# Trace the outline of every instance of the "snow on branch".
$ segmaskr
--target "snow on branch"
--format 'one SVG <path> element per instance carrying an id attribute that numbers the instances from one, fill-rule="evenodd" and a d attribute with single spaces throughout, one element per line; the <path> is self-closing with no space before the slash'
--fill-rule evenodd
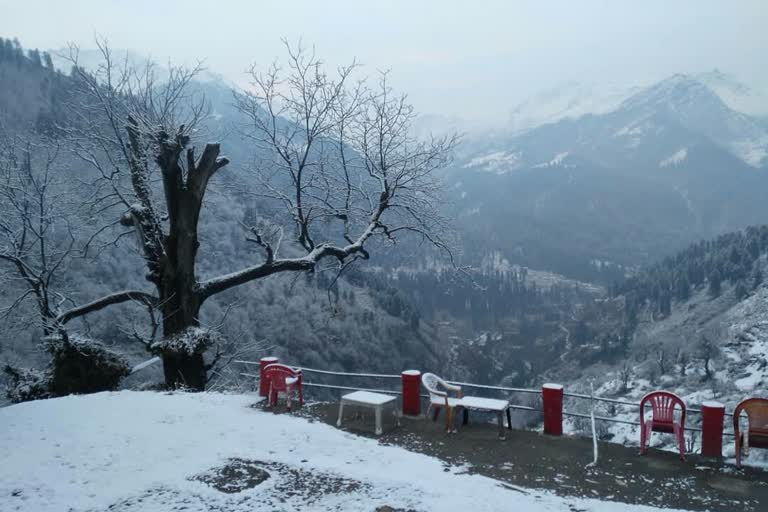
<path id="1" fill-rule="evenodd" d="M 201 354 L 220 340 L 220 336 L 215 330 L 198 327 L 189 327 L 170 337 L 154 341 L 150 346 L 151 351 L 158 354 L 162 354 L 165 352 L 178 353 L 182 353 L 190 355 L 197 354 Z"/>
<path id="2" fill-rule="evenodd" d="M 125 290 L 119 292 L 113 293 L 88 303 L 71 309 L 59 315 L 56 319 L 59 324 L 65 324 L 73 319 L 102 309 L 108 306 L 125 302 L 133 301 L 152 306 L 157 304 L 158 300 L 157 298 L 145 292 L 133 290 Z"/>
<path id="3" fill-rule="evenodd" d="M 250 123 L 243 135 L 254 144 L 256 156 L 252 170 L 256 185 L 251 193 L 260 198 L 267 210 L 277 212 L 274 218 L 286 224 L 278 229 L 255 225 L 244 226 L 252 234 L 247 238 L 263 250 L 265 258 L 260 264 L 200 283 L 198 289 L 202 299 L 246 282 L 280 272 L 312 270 L 323 258 L 336 258 L 342 266 L 351 257 L 368 258 L 367 242 L 374 236 L 394 245 L 400 235 L 415 235 L 451 256 L 450 232 L 452 225 L 441 213 L 441 186 L 436 171 L 450 163 L 452 152 L 459 140 L 457 135 L 417 140 L 413 126 L 416 114 L 404 95 L 394 94 L 384 72 L 373 87 L 355 77 L 357 62 L 328 72 L 314 53 L 287 45 L 288 67 L 274 66 L 264 71 L 251 68 L 252 89 L 236 96 L 236 106 Z M 267 235 L 271 233 L 295 233 L 294 242 L 306 252 L 302 258 L 282 259 Z"/>

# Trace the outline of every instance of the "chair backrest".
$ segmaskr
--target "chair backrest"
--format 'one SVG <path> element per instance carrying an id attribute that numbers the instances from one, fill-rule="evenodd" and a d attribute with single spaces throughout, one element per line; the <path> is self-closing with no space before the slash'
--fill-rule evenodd
<path id="1" fill-rule="evenodd" d="M 422 376 L 422 383 L 427 390 L 430 395 L 430 398 L 437 397 L 445 397 L 446 395 L 445 387 L 446 383 L 440 378 L 436 375 L 432 373 L 424 373 Z M 443 390 L 439 389 L 442 385 Z"/>
<path id="2" fill-rule="evenodd" d="M 739 418 L 742 412 L 746 412 L 749 424 L 749 432 L 756 432 L 764 435 L 768 435 L 768 398 L 751 397 L 743 400 L 736 406 L 733 417 L 734 425 L 734 431 L 738 436 L 739 430 Z"/>
<path id="3" fill-rule="evenodd" d="M 301 370 L 277 363 L 272 363 L 274 364 L 267 365 L 264 370 L 264 376 L 271 384 L 271 389 L 274 391 L 285 391 L 287 378 L 301 378 Z"/>
<path id="4" fill-rule="evenodd" d="M 652 418 L 654 423 L 668 424 L 672 424 L 674 420 L 674 416 L 676 407 L 680 407 L 680 423 L 683 427 L 685 422 L 686 407 L 684 401 L 677 395 L 673 393 L 664 391 L 656 391 L 647 394 L 641 399 L 640 406 L 640 414 L 641 422 L 643 421 L 645 405 L 650 402 L 652 409 Z"/>
<path id="5" fill-rule="evenodd" d="M 435 374 L 429 373 L 424 373 L 421 379 L 424 386 L 428 392 L 438 391 L 438 387 L 440 379 Z"/>

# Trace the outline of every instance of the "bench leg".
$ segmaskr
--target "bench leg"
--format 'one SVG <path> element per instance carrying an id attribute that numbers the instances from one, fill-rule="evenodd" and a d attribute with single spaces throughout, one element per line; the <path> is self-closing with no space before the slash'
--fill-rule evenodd
<path id="1" fill-rule="evenodd" d="M 499 438 L 503 440 L 505 439 L 505 432 L 503 424 L 503 413 L 504 412 L 500 411 L 497 414 L 497 420 L 498 426 Z"/>
<path id="2" fill-rule="evenodd" d="M 290 413 L 291 410 L 293 389 L 292 386 L 287 386 L 286 389 L 286 403 L 287 409 Z"/>
<path id="3" fill-rule="evenodd" d="M 382 407 L 378 405 L 375 409 L 375 434 L 380 436 L 383 432 L 382 425 Z"/>
<path id="4" fill-rule="evenodd" d="M 467 425 L 469 420 L 469 410 L 466 408 L 464 408 L 463 411 L 463 416 L 462 425 Z"/>
<path id="5" fill-rule="evenodd" d="M 511 425 L 511 415 L 510 408 L 507 408 L 506 411 L 507 423 L 509 431 L 510 430 L 512 430 Z"/>
<path id="6" fill-rule="evenodd" d="M 342 423 L 343 412 L 344 406 L 344 402 L 342 401 L 340 402 L 338 418 L 337 423 L 337 427 L 341 427 Z"/>

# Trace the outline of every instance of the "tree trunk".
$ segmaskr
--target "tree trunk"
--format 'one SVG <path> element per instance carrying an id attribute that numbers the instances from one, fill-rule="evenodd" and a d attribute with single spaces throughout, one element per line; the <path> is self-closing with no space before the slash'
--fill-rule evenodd
<path id="1" fill-rule="evenodd" d="M 225 157 L 219 157 L 219 144 L 207 144 L 200 158 L 195 160 L 194 148 L 187 148 L 189 138 L 181 127 L 173 139 L 164 131 L 158 134 L 159 150 L 155 160 L 161 170 L 168 218 L 168 235 L 164 234 L 160 218 L 155 214 L 148 188 L 148 173 L 140 164 L 144 155 L 139 142 L 141 135 L 134 120 L 129 129 L 134 156 L 132 167 L 133 186 L 143 206 L 133 213 L 139 217 L 145 255 L 149 268 L 149 278 L 157 288 L 162 311 L 164 344 L 160 352 L 163 362 L 166 385 L 170 388 L 183 387 L 203 391 L 207 380 L 207 368 L 202 355 L 207 348 L 205 343 L 168 343 L 187 329 L 199 326 L 199 311 L 204 298 L 199 292 L 195 269 L 196 256 L 199 245 L 197 233 L 201 207 L 208 181 L 215 172 L 229 163 Z M 186 147 L 186 173 L 182 169 L 180 158 Z"/>
<path id="2" fill-rule="evenodd" d="M 196 391 L 204 391 L 207 379 L 207 374 L 203 358 L 203 354 L 199 353 L 188 354 L 183 352 L 177 352 L 165 351 L 162 356 L 165 379 L 166 386 L 170 389 L 175 389 L 180 387 L 184 387 Z"/>
<path id="3" fill-rule="evenodd" d="M 202 302 L 196 289 L 197 281 L 195 273 L 196 254 L 199 244 L 197 238 L 197 227 L 199 211 L 199 202 L 187 194 L 181 194 L 178 200 L 180 214 L 175 220 L 165 242 L 167 253 L 163 268 L 161 286 L 161 295 L 163 318 L 163 335 L 168 339 L 190 328 L 199 326 L 199 313 Z M 203 391 L 207 380 L 207 373 L 202 352 L 191 352 L 166 348 L 162 353 L 165 381 L 167 386 L 172 389 L 183 386 L 197 391 Z"/>
<path id="4" fill-rule="evenodd" d="M 184 387 L 199 391 L 204 390 L 206 379 L 206 370 L 202 353 L 190 352 L 172 347 L 167 347 L 161 352 L 166 386 L 172 389 Z M 163 316 L 163 337 L 168 339 L 185 331 L 186 329 L 199 326 L 198 318 L 200 306 L 197 296 L 189 287 L 180 286 L 166 288 L 162 298 L 163 302 L 162 310 Z"/>

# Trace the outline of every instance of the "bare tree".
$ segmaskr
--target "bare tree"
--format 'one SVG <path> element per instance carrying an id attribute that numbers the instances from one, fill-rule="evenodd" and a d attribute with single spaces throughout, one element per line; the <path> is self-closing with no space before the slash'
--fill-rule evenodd
<path id="1" fill-rule="evenodd" d="M 412 137 L 412 124 L 416 114 L 404 95 L 394 95 L 387 81 L 387 73 L 382 73 L 375 88 L 369 91 L 361 81 L 349 86 L 357 64 L 339 68 L 335 76 L 329 76 L 314 53 L 287 45 L 289 67 L 285 72 L 275 64 L 265 72 L 251 69 L 253 92 L 237 95 L 237 107 L 252 123 L 245 133 L 254 143 L 259 154 L 253 170 L 258 184 L 254 194 L 269 205 L 267 210 L 277 213 L 260 225 L 250 226 L 254 241 L 262 247 L 267 267 L 274 264 L 282 233 L 293 233 L 304 254 L 299 260 L 308 269 L 327 256 L 343 262 L 350 258 L 368 258 L 366 245 L 373 237 L 395 243 L 403 233 L 413 234 L 450 254 L 447 224 L 439 212 L 440 186 L 434 171 L 446 165 L 457 140 L 456 135 L 420 141 Z M 207 285 L 212 291 L 230 286 L 250 275 L 246 273 L 211 281 Z"/>
<path id="2" fill-rule="evenodd" d="M 719 348 L 710 335 L 702 335 L 700 342 L 698 343 L 696 352 L 699 360 L 701 360 L 704 372 L 704 380 L 710 380 L 713 376 L 711 365 L 712 360 L 719 354 Z"/>
<path id="3" fill-rule="evenodd" d="M 289 71 L 284 80 L 276 66 L 264 76 L 253 72 L 257 93 L 238 96 L 238 106 L 253 124 L 249 133 L 260 163 L 255 172 L 259 178 L 257 194 L 277 204 L 280 219 L 290 219 L 290 238 L 303 254 L 283 258 L 279 251 L 285 229 L 268 219 L 249 227 L 249 238 L 264 253 L 261 261 L 234 273 L 199 281 L 196 271 L 199 217 L 210 179 L 229 163 L 215 143 L 205 144 L 198 158 L 192 138 L 205 119 L 206 103 L 192 94 L 189 85 L 198 70 L 171 69 L 167 78 L 159 81 L 150 65 L 141 71 L 127 63 L 117 66 L 107 45 L 100 43 L 104 63 L 93 75 L 78 67 L 76 50 L 71 54 L 79 87 L 79 100 L 72 110 L 75 119 L 70 131 L 78 142 L 77 154 L 97 171 L 106 185 L 96 203 L 124 209 L 123 223 L 134 228 L 155 294 L 151 299 L 161 311 L 163 340 L 151 346 L 163 359 L 166 385 L 203 389 L 210 366 L 202 357 L 212 341 L 207 330 L 198 329 L 200 308 L 212 296 L 239 285 L 282 272 L 312 271 L 322 260 L 332 260 L 342 266 L 358 258 L 367 258 L 369 241 L 376 237 L 395 242 L 402 233 L 415 233 L 440 248 L 449 248 L 442 236 L 443 221 L 437 213 L 437 184 L 433 172 L 446 163 L 457 139 L 448 137 L 420 143 L 411 137 L 411 123 L 415 114 L 403 97 L 393 96 L 384 76 L 375 94 L 350 78 L 355 65 L 340 69 L 337 77 L 331 80 L 316 57 L 289 50 Z M 341 226 L 337 244 L 332 241 L 333 230 L 327 225 L 335 221 Z"/>
<path id="4" fill-rule="evenodd" d="M 626 393 L 629 389 L 629 383 L 631 379 L 633 374 L 633 369 L 626 360 L 619 371 L 619 377 L 621 385 L 620 389 L 622 393 Z"/>

